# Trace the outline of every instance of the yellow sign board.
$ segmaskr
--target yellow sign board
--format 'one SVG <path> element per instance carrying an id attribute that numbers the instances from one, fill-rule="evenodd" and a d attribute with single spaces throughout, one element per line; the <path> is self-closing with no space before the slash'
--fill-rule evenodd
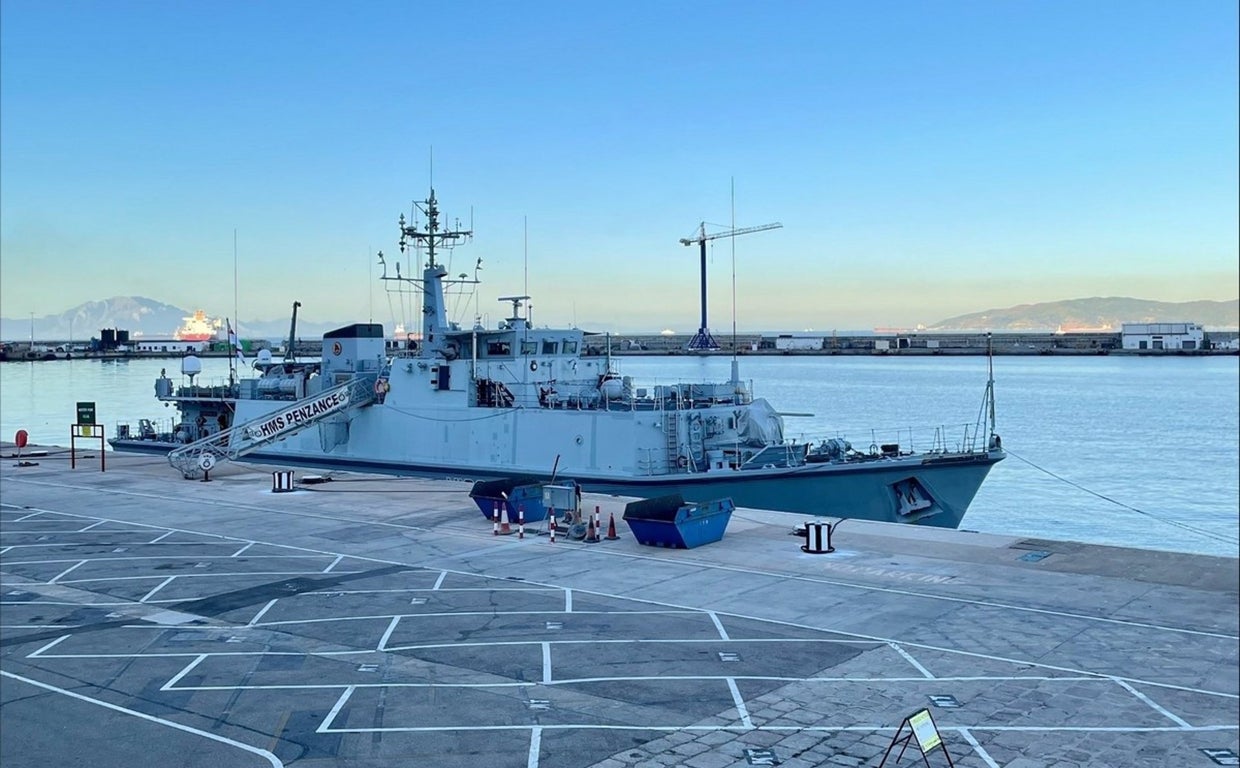
<path id="1" fill-rule="evenodd" d="M 928 710 L 922 709 L 907 718 L 910 725 L 923 753 L 928 753 L 932 750 L 942 745 L 942 740 Z"/>

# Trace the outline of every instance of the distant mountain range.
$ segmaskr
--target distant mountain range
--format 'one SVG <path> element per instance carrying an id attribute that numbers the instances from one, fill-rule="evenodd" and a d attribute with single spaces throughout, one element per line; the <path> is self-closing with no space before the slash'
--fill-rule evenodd
<path id="1" fill-rule="evenodd" d="M 1212 330 L 1234 330 L 1240 328 L 1240 300 L 1171 303 L 1119 297 L 1095 297 L 1016 306 L 951 317 L 923 328 L 927 332 L 967 330 L 1024 331 L 1119 330 L 1124 322 L 1196 322 Z M 58 314 L 33 318 L 33 337 L 38 341 L 86 340 L 98 337 L 102 328 L 119 328 L 147 338 L 171 338 L 176 330 L 193 312 L 142 297 L 114 297 L 107 300 L 88 302 Z M 241 322 L 241 337 L 280 339 L 288 335 L 289 319 L 251 320 Z M 32 330 L 32 318 L 0 318 L 0 339 L 14 341 L 30 339 Z M 326 331 L 347 324 L 343 322 L 316 323 L 299 320 L 297 334 L 302 339 L 316 339 Z"/>
<path id="2" fill-rule="evenodd" d="M 1120 297 L 1093 297 L 1015 306 L 1004 309 L 993 309 L 946 319 L 927 327 L 927 331 L 980 330 L 1011 331 L 1045 331 L 1120 330 L 1123 323 L 1194 322 L 1202 325 L 1208 330 L 1232 330 L 1240 328 L 1240 299 L 1225 301 L 1198 301 L 1175 303 Z"/>
<path id="3" fill-rule="evenodd" d="M 113 328 L 128 330 L 131 336 L 159 339 L 171 339 L 176 331 L 193 312 L 143 297 L 131 296 L 88 302 L 58 314 L 33 317 L 33 336 L 36 341 L 84 341 L 100 337 L 100 329 Z M 289 330 L 289 318 L 280 320 L 242 321 L 240 335 L 244 338 L 278 339 L 287 337 Z M 0 318 L 0 339 L 11 341 L 30 340 L 32 333 L 32 318 Z M 326 331 L 347 323 L 306 323 L 299 318 L 297 332 L 298 338 L 317 339 Z"/>

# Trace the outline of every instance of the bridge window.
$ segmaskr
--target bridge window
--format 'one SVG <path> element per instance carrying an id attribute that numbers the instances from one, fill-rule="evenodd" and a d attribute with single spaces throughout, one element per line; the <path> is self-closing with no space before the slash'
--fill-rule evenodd
<path id="1" fill-rule="evenodd" d="M 553 355 L 557 354 L 558 342 L 552 341 L 542 341 L 542 355 Z"/>
<path id="2" fill-rule="evenodd" d="M 486 351 L 487 355 L 492 357 L 501 356 L 511 356 L 511 345 L 509 341 L 488 341 Z"/>
<path id="3" fill-rule="evenodd" d="M 524 356 L 537 355 L 537 341 L 523 341 L 521 344 L 521 354 Z"/>
<path id="4" fill-rule="evenodd" d="M 563 341 L 563 354 L 576 354 L 578 345 L 576 341 Z"/>

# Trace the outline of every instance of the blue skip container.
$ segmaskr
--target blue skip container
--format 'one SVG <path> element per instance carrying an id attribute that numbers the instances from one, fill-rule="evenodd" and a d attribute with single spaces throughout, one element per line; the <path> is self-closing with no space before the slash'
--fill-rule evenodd
<path id="1" fill-rule="evenodd" d="M 475 482 L 470 492 L 470 496 L 488 521 L 492 519 L 497 505 L 507 509 L 509 523 L 516 524 L 518 520 L 518 509 L 523 510 L 525 523 L 540 522 L 547 518 L 547 508 L 544 503 L 544 487 L 546 483 L 536 477 L 525 476 Z M 558 485 L 576 486 L 575 481 L 563 480 Z M 557 514 L 562 516 L 563 510 L 557 509 Z"/>
<path id="2" fill-rule="evenodd" d="M 721 540 L 734 508 L 732 500 L 728 498 L 697 504 L 686 504 L 679 494 L 632 502 L 626 506 L 623 518 L 638 543 L 649 546 L 689 549 Z"/>

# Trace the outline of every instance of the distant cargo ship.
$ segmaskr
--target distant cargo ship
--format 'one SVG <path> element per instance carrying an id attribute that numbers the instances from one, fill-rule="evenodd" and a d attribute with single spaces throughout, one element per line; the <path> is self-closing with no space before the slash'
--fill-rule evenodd
<path id="1" fill-rule="evenodd" d="M 174 339 L 181 341 L 207 341 L 214 340 L 222 326 L 222 321 L 218 319 L 214 320 L 207 319 L 204 310 L 196 310 L 192 316 L 183 318 L 185 322 L 174 332 Z"/>

